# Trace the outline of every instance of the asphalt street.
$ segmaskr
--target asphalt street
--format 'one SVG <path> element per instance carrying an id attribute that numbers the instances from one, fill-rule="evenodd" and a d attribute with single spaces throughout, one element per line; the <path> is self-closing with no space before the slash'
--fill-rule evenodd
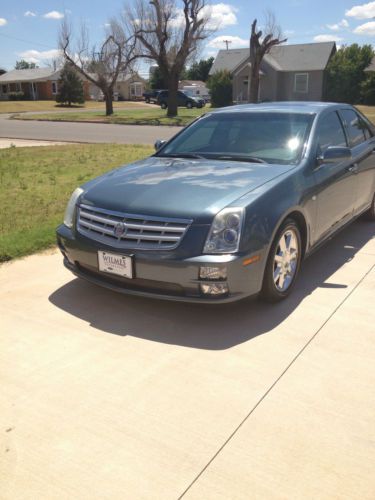
<path id="1" fill-rule="evenodd" d="M 14 120 L 8 119 L 10 115 L 4 114 L 0 114 L 0 137 L 5 138 L 12 138 L 42 140 L 74 142 L 99 143 L 138 144 L 153 144 L 158 139 L 167 140 L 181 130 L 181 127 L 126 125 L 104 124 L 61 122 Z"/>

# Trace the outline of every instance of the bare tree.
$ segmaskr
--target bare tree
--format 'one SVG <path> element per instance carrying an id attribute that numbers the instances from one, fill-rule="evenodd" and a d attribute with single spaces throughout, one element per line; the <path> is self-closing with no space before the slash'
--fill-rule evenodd
<path id="1" fill-rule="evenodd" d="M 266 17 L 266 25 L 264 31 L 264 37 L 262 30 L 257 31 L 257 19 L 254 20 L 251 26 L 250 49 L 250 77 L 248 81 L 248 98 L 249 102 L 254 103 L 258 102 L 260 76 L 260 65 L 265 55 L 269 53 L 272 47 L 279 45 L 287 41 L 287 39 L 282 39 L 282 32 L 280 26 L 276 23 L 274 15 L 270 12 L 267 12 Z"/>
<path id="2" fill-rule="evenodd" d="M 138 42 L 139 56 L 156 62 L 163 78 L 168 84 L 169 97 L 168 102 L 168 117 L 177 116 L 177 95 L 179 78 L 185 64 L 198 51 L 201 44 L 215 29 L 209 20 L 210 8 L 205 4 L 206 0 L 138 0 L 133 8 L 125 9 L 125 14 L 123 18 L 133 33 Z"/>
<path id="3" fill-rule="evenodd" d="M 72 29 L 68 22 L 64 20 L 61 25 L 59 41 L 59 45 L 65 59 L 87 80 L 94 84 L 102 91 L 106 106 L 106 116 L 113 114 L 113 93 L 114 87 L 120 73 L 130 71 L 136 58 L 136 40 L 133 34 L 128 35 L 124 26 L 113 18 L 108 25 L 106 36 L 102 44 L 98 48 L 94 45 L 90 46 L 88 32 L 86 26 L 82 23 L 79 35 L 73 42 Z"/>

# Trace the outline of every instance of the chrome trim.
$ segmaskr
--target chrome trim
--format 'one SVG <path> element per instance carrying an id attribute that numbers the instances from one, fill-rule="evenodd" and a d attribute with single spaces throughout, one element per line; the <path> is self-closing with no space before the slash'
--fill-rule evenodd
<path id="1" fill-rule="evenodd" d="M 175 249 L 181 241 L 192 221 L 188 219 L 171 218 L 167 218 L 125 213 L 108 210 L 83 204 L 77 206 L 77 231 L 82 235 L 110 246 L 125 249 L 160 250 L 168 250 Z M 119 223 L 123 223 L 125 228 L 125 233 L 118 237 L 114 233 L 114 229 Z"/>

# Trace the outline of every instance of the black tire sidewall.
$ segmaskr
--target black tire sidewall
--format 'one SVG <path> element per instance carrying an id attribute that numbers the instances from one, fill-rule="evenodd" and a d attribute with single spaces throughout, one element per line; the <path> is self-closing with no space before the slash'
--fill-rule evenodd
<path id="1" fill-rule="evenodd" d="M 298 276 L 301 264 L 302 248 L 302 243 L 301 234 L 298 226 L 295 221 L 291 219 L 287 219 L 279 228 L 273 241 L 270 249 L 264 274 L 261 295 L 266 301 L 275 302 L 285 299 L 291 292 L 294 286 Z M 299 249 L 298 255 L 297 268 L 292 281 L 290 285 L 286 291 L 282 292 L 277 289 L 274 282 L 273 275 L 274 257 L 281 235 L 289 229 L 292 229 L 295 233 L 298 241 Z"/>

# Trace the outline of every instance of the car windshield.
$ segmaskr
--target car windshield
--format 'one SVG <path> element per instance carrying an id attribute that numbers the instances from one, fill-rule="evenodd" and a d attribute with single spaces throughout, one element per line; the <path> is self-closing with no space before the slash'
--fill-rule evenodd
<path id="1" fill-rule="evenodd" d="M 299 163 L 314 115 L 309 114 L 282 112 L 256 112 L 226 112 L 209 114 L 201 118 L 185 130 L 158 152 L 157 156 L 212 158 L 220 160 L 233 160 L 263 163 L 277 163 L 282 164 Z"/>

